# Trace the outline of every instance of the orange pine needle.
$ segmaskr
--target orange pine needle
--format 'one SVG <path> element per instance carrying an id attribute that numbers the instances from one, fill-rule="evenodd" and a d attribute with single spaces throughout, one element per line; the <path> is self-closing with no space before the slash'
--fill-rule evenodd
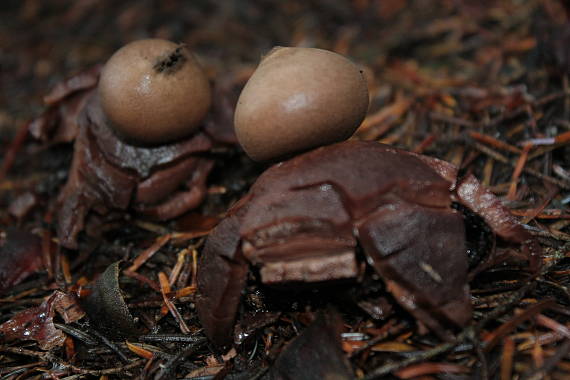
<path id="1" fill-rule="evenodd" d="M 538 340 L 541 345 L 547 345 L 561 340 L 565 337 L 558 333 L 552 332 L 548 332 L 537 336 L 534 335 L 518 345 L 517 348 L 518 351 L 523 351 L 528 350 L 534 347 L 535 341 Z"/>
<path id="2" fill-rule="evenodd" d="M 177 279 L 184 265 L 186 257 L 190 249 L 186 248 L 185 248 L 178 253 L 177 257 L 177 261 L 169 277 L 169 282 L 170 286 L 173 286 Z"/>
<path id="3" fill-rule="evenodd" d="M 69 261 L 67 257 L 67 256 L 60 252 L 60 262 L 61 268 L 66 284 L 71 284 L 73 280 L 72 275 L 70 269 Z"/>
<path id="4" fill-rule="evenodd" d="M 127 268 L 126 271 L 131 272 L 135 272 L 149 259 L 165 245 L 171 238 L 171 234 L 167 234 L 157 238 L 155 242 L 150 247 L 145 250 L 135 258 L 131 267 Z"/>
<path id="5" fill-rule="evenodd" d="M 67 336 L 65 339 L 64 344 L 66 357 L 68 361 L 70 361 L 74 358 L 76 354 L 75 345 L 73 340 L 71 337 Z"/>
<path id="6" fill-rule="evenodd" d="M 520 210 L 511 210 L 512 214 L 514 215 L 532 219 L 536 218 L 541 219 L 570 219 L 570 213 L 566 213 L 562 210 L 558 209 L 550 209 L 538 210 L 538 214 L 536 209 L 524 209 Z M 526 220 L 522 223 L 529 223 Z"/>
<path id="7" fill-rule="evenodd" d="M 421 154 L 422 153 L 436 140 L 436 136 L 434 135 L 429 135 L 421 142 L 414 148 L 413 152 Z"/>
<path id="8" fill-rule="evenodd" d="M 197 275 L 198 257 L 198 253 L 196 249 L 192 249 L 192 274 L 191 287 L 197 288 L 197 279 L 196 281 Z"/>
<path id="9" fill-rule="evenodd" d="M 542 346 L 539 341 L 540 340 L 535 340 L 535 343 L 532 352 L 532 357 L 534 362 L 534 366 L 537 368 L 541 368 L 544 364 L 544 352 Z"/>
<path id="10" fill-rule="evenodd" d="M 188 286 L 186 287 L 167 294 L 167 295 L 172 298 L 178 299 L 184 297 L 190 296 L 196 292 L 196 287 L 194 286 Z"/>
<path id="11" fill-rule="evenodd" d="M 152 359 L 155 356 L 152 352 L 145 349 L 136 344 L 131 343 L 127 341 L 126 340 L 126 345 L 129 350 L 135 354 L 139 356 L 148 360 Z"/>
<path id="12" fill-rule="evenodd" d="M 504 150 L 508 151 L 512 153 L 519 154 L 521 153 L 521 149 L 497 139 L 491 136 L 480 133 L 474 131 L 470 131 L 469 134 L 470 137 L 478 141 L 492 146 L 498 149 Z"/>
<path id="13" fill-rule="evenodd" d="M 418 350 L 414 346 L 404 343 L 392 341 L 393 342 L 383 342 L 375 345 L 371 347 L 371 350 L 375 352 L 409 352 Z"/>
<path id="14" fill-rule="evenodd" d="M 501 360 L 501 368 L 500 373 L 501 375 L 500 380 L 510 380 L 512 377 L 513 360 L 515 349 L 515 342 L 509 337 L 505 337 Z"/>
<path id="15" fill-rule="evenodd" d="M 406 379 L 415 378 L 424 375 L 443 373 L 468 373 L 470 372 L 469 368 L 465 366 L 448 363 L 439 363 L 426 362 L 418 364 L 412 365 L 397 371 L 395 374 L 402 379 Z"/>
<path id="16" fill-rule="evenodd" d="M 176 232 L 171 235 L 173 241 L 178 243 L 183 242 L 200 237 L 202 237 L 207 235 L 211 232 L 212 228 L 207 229 L 189 232 Z"/>
<path id="17" fill-rule="evenodd" d="M 512 175 L 511 182 L 507 196 L 507 199 L 512 200 L 516 199 L 517 186 L 518 180 L 522 172 L 527 161 L 529 151 L 532 148 L 532 144 L 527 144 L 523 147 L 523 151 L 520 155 Z"/>
<path id="18" fill-rule="evenodd" d="M 536 322 L 541 325 L 550 329 L 557 333 L 558 333 L 568 338 L 570 338 L 570 329 L 566 326 L 559 323 L 553 319 L 541 314 L 539 314 L 536 318 Z"/>
<path id="19" fill-rule="evenodd" d="M 186 334 L 190 333 L 190 330 L 177 309 L 170 299 L 169 300 L 168 294 L 171 290 L 168 280 L 168 278 L 164 272 L 159 272 L 158 276 L 164 303 L 165 303 L 168 309 L 179 325 L 180 329 L 182 333 Z"/>
<path id="20" fill-rule="evenodd" d="M 123 273 L 127 276 L 135 279 L 142 283 L 147 285 L 152 289 L 159 292 L 160 288 L 158 284 L 154 281 L 143 275 L 136 272 L 133 272 L 126 270 Z"/>
<path id="21" fill-rule="evenodd" d="M 566 132 L 565 132 L 555 137 L 555 143 L 564 143 L 570 141 L 570 131 Z"/>
<path id="22" fill-rule="evenodd" d="M 363 341 L 343 341 L 342 343 L 342 347 L 343 351 L 349 354 L 350 354 L 357 349 L 364 347 L 367 343 Z"/>
<path id="23" fill-rule="evenodd" d="M 158 274 L 161 291 L 163 298 L 170 300 L 170 299 L 168 295 L 171 291 L 171 287 L 166 277 L 165 273 L 161 272 Z M 170 308 L 169 304 L 165 301 L 165 303 L 161 308 L 161 316 L 165 316 L 168 312 Z"/>
<path id="24" fill-rule="evenodd" d="M 411 104 L 410 99 L 398 95 L 393 103 L 368 116 L 363 122 L 356 132 L 356 134 L 366 139 L 371 140 L 378 139 L 390 130 L 395 123 L 408 109 Z"/>
<path id="25" fill-rule="evenodd" d="M 169 283 L 169 281 L 165 273 L 163 272 L 159 272 L 158 276 L 159 280 L 160 288 L 161 286 L 161 291 L 163 294 L 163 295 L 168 293 L 171 291 L 171 287 Z"/>

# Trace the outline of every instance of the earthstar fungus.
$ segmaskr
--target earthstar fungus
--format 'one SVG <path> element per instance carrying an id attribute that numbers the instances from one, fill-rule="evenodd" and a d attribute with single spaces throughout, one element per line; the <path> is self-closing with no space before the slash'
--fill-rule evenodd
<path id="1" fill-rule="evenodd" d="M 532 267 L 536 267 L 540 252 L 538 244 L 490 191 L 486 189 L 471 175 L 459 178 L 455 166 L 441 160 L 409 152 L 375 142 L 347 141 L 319 148 L 272 166 L 259 177 L 248 193 L 229 211 L 227 216 L 208 237 L 197 273 L 198 293 L 196 303 L 198 314 L 207 336 L 220 347 L 230 343 L 235 319 L 250 266 L 258 268 L 261 282 L 271 285 L 294 283 L 312 287 L 319 282 L 360 278 L 362 266 L 358 265 L 357 244 L 361 247 L 366 261 L 383 280 L 394 299 L 424 325 L 444 339 L 450 338 L 454 329 L 464 326 L 471 320 L 471 306 L 468 282 L 468 266 L 463 215 L 451 206 L 456 202 L 477 213 L 497 235 L 510 242 L 521 244 L 528 257 Z"/>
<path id="2" fill-rule="evenodd" d="M 45 113 L 30 125 L 33 136 L 54 142 L 75 140 L 73 158 L 67 182 L 60 192 L 57 211 L 57 233 L 61 246 L 73 249 L 77 248 L 77 236 L 91 220 L 94 226 L 106 217 L 128 209 L 152 219 L 165 220 L 179 216 L 200 204 L 206 195 L 206 179 L 214 164 L 214 159 L 207 154 L 213 147 L 234 144 L 233 123 L 226 108 L 235 102 L 233 89 L 220 78 L 215 86 L 216 102 L 208 113 L 211 97 L 208 81 L 186 48 L 167 41 L 157 40 L 144 40 L 135 42 L 119 50 L 104 69 L 100 78 L 98 68 L 77 75 L 58 85 L 46 98 L 51 100 Z M 152 95 L 136 94 L 136 87 L 156 70 L 156 62 L 162 62 L 155 77 L 149 83 L 155 91 Z M 193 85 L 191 80 L 179 79 L 172 87 L 171 78 L 191 75 L 203 76 Z M 198 89 L 203 92 L 199 97 L 190 99 L 187 93 Z M 122 80 L 110 71 L 113 67 L 124 74 Z M 116 98 L 116 91 L 124 91 L 128 99 Z M 123 72 L 130 67 L 134 69 L 133 77 Z M 143 115 L 144 121 L 138 120 Z"/>

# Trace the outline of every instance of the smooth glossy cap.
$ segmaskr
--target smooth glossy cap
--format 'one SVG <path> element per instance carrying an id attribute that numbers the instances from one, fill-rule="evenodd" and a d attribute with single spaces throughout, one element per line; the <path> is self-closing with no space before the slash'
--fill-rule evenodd
<path id="1" fill-rule="evenodd" d="M 211 89 L 207 78 L 198 63 L 186 47 L 169 41 L 158 39 L 146 39 L 129 43 L 117 51 L 106 64 L 101 74 L 99 85 L 99 93 L 103 110 L 116 132 L 127 140 L 144 144 L 154 145 L 173 141 L 191 135 L 199 126 L 208 111 L 211 101 Z"/>
<path id="2" fill-rule="evenodd" d="M 358 67 L 344 56 L 323 49 L 278 47 L 272 50 L 262 61 L 242 91 L 236 109 L 234 122 L 238 140 L 248 155 L 256 161 L 275 160 L 298 152 L 344 140 L 351 136 L 363 120 L 367 111 L 369 100 L 366 81 Z"/>

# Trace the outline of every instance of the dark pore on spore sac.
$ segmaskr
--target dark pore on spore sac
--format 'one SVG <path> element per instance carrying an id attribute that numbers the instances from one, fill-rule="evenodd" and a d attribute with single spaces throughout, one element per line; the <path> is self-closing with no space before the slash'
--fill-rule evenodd
<path id="1" fill-rule="evenodd" d="M 161 73 L 170 74 L 176 71 L 183 65 L 186 60 L 186 58 L 182 52 L 183 46 L 178 46 L 176 49 L 165 57 L 161 57 L 153 66 L 153 68 L 157 73 Z"/>

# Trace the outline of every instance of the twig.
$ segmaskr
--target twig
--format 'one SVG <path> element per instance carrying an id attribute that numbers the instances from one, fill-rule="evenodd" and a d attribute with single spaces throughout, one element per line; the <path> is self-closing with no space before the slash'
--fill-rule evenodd
<path id="1" fill-rule="evenodd" d="M 0 351 L 27 356 L 36 357 L 49 362 L 56 363 L 65 369 L 66 368 L 71 370 L 72 372 L 97 376 L 116 374 L 135 368 L 141 365 L 146 360 L 142 359 L 136 360 L 123 366 L 104 369 L 89 369 L 81 368 L 63 361 L 58 358 L 54 355 L 48 352 L 35 351 L 22 348 L 12 347 L 0 346 Z"/>
<path id="2" fill-rule="evenodd" d="M 70 326 L 58 323 L 54 323 L 54 326 L 59 329 L 88 345 L 93 346 L 98 344 L 97 339 L 85 332 Z"/>
<path id="3" fill-rule="evenodd" d="M 511 338 L 507 337 L 504 341 L 503 352 L 502 351 L 501 361 L 500 380 L 509 380 L 512 378 L 513 360 L 514 355 L 515 351 L 515 343 Z"/>
<path id="4" fill-rule="evenodd" d="M 518 180 L 522 171 L 525 167 L 527 160 L 529 152 L 532 146 L 528 144 L 524 146 L 524 147 L 517 161 L 512 174 L 510 187 L 507 195 L 507 199 L 511 200 L 515 200 L 516 196 Z"/>
<path id="5" fill-rule="evenodd" d="M 349 357 L 353 357 L 367 350 L 376 344 L 385 339 L 389 336 L 399 334 L 406 328 L 408 327 L 408 323 L 402 322 L 396 325 L 392 324 L 368 341 L 367 341 L 365 345 L 356 349 L 350 353 Z"/>
<path id="6" fill-rule="evenodd" d="M 93 329 L 90 329 L 90 333 L 96 336 L 101 342 L 112 350 L 112 351 L 116 353 L 123 362 L 127 363 L 130 361 L 129 360 L 125 354 L 119 349 L 119 347 L 112 342 L 103 335 L 97 331 Z"/>
<path id="7" fill-rule="evenodd" d="M 468 133 L 470 137 L 482 143 L 486 143 L 495 147 L 501 149 L 508 151 L 515 154 L 521 154 L 521 149 L 515 147 L 509 144 L 490 136 L 477 132 L 473 131 L 469 131 Z"/>
<path id="8" fill-rule="evenodd" d="M 124 271 L 128 272 L 135 272 L 148 260 L 166 244 L 171 238 L 171 234 L 167 234 L 157 238 L 155 242 L 148 248 L 136 257 L 131 266 Z"/>
<path id="9" fill-rule="evenodd" d="M 170 287 L 167 276 L 164 272 L 159 272 L 158 276 L 164 303 L 176 321 L 178 322 L 181 332 L 185 334 L 189 334 L 190 330 L 179 312 L 176 307 L 173 303 L 168 297 L 167 293 L 171 292 L 170 291 Z"/>
<path id="10" fill-rule="evenodd" d="M 195 343 L 205 339 L 201 336 L 194 335 L 172 334 L 152 334 L 150 335 L 143 335 L 139 336 L 139 340 L 145 342 L 152 342 L 165 343 L 176 342 Z"/>
<path id="11" fill-rule="evenodd" d="M 201 339 L 185 347 L 179 352 L 166 362 L 158 374 L 156 375 L 154 380 L 159 380 L 168 378 L 172 378 L 170 376 L 175 370 L 179 362 L 191 355 L 199 349 L 206 343 L 206 338 Z"/>

